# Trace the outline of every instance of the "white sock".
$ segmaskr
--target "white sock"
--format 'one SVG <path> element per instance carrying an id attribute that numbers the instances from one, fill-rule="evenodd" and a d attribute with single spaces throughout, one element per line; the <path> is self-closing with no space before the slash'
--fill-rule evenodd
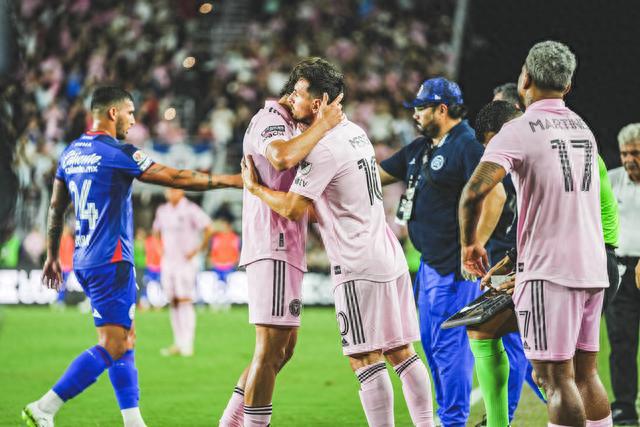
<path id="1" fill-rule="evenodd" d="M 195 329 L 196 322 L 195 315 L 195 309 L 192 302 L 183 302 L 178 304 L 177 308 L 180 325 L 180 347 L 181 351 L 189 354 L 193 352 Z"/>
<path id="2" fill-rule="evenodd" d="M 181 328 L 179 311 L 177 306 L 170 305 L 169 311 L 174 340 L 174 345 L 180 348 L 182 344 L 181 337 Z"/>
<path id="3" fill-rule="evenodd" d="M 124 425 L 126 427 L 142 427 L 146 426 L 141 415 L 139 407 L 133 408 L 128 408 L 121 411 L 123 417 Z"/>
<path id="4" fill-rule="evenodd" d="M 38 408 L 44 412 L 54 415 L 60 409 L 64 402 L 53 390 L 49 390 L 39 399 L 38 404 Z"/>

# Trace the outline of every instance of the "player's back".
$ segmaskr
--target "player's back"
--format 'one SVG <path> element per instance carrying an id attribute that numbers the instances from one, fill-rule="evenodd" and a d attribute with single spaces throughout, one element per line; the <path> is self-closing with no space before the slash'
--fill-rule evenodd
<path id="1" fill-rule="evenodd" d="M 598 287 L 607 285 L 606 266 L 600 212 L 599 190 L 600 186 L 597 162 L 597 149 L 594 136 L 582 119 L 564 105 L 564 101 L 557 99 L 535 102 L 528 107 L 524 115 L 507 123 L 488 147 L 483 161 L 508 162 L 517 189 L 518 203 L 518 281 L 531 280 L 548 280 L 561 285 L 576 287 Z"/>
<path id="2" fill-rule="evenodd" d="M 332 266 L 332 276 L 336 284 L 351 280 L 361 279 L 382 282 L 394 280 L 408 270 L 402 249 L 396 237 L 387 225 L 382 200 L 382 190 L 373 147 L 365 132 L 355 124 L 345 119 L 339 125 L 327 133 L 301 165 L 291 190 L 314 200 L 314 205 L 324 244 Z"/>
<path id="3" fill-rule="evenodd" d="M 268 205 L 245 189 L 243 194 L 242 226 L 243 244 L 241 252 L 240 266 L 262 259 L 275 259 L 285 261 L 299 269 L 305 271 L 306 267 L 305 255 L 307 220 L 306 216 L 299 221 L 292 221 L 279 215 L 270 209 Z M 269 144 L 277 140 L 290 140 L 297 132 L 294 122 L 288 110 L 276 101 L 268 100 L 252 119 L 245 134 L 243 142 L 243 151 L 245 155 L 251 155 L 263 184 L 273 190 L 288 191 L 296 172 L 295 168 L 279 171 L 274 168 L 266 157 L 266 151 Z"/>
<path id="4" fill-rule="evenodd" d="M 129 144 L 123 144 L 106 133 L 98 132 L 87 132 L 68 146 L 60 156 L 56 177 L 65 182 L 74 207 L 76 220 L 75 235 L 74 269 L 83 269 L 96 267 L 119 261 L 126 261 L 133 264 L 133 216 L 131 198 L 131 186 L 133 179 L 146 170 L 153 162 L 141 151 Z"/>

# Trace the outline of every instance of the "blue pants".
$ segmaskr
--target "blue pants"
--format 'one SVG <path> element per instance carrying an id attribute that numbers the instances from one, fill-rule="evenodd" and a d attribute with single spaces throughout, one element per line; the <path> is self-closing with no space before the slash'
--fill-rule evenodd
<path id="1" fill-rule="evenodd" d="M 480 295 L 481 291 L 477 282 L 465 281 L 456 281 L 453 273 L 442 277 L 422 260 L 416 277 L 416 281 L 422 345 L 431 371 L 438 405 L 438 415 L 444 427 L 465 427 L 469 414 L 474 360 L 467 337 L 466 328 L 441 329 L 441 324 L 447 319 Z"/>

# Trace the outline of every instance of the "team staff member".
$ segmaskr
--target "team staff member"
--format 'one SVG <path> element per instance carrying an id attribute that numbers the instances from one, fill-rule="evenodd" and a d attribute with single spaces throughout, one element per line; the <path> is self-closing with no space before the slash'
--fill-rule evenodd
<path id="1" fill-rule="evenodd" d="M 443 78 L 433 78 L 422 83 L 416 98 L 404 106 L 415 110 L 414 117 L 423 135 L 381 163 L 380 173 L 383 185 L 402 180 L 407 184 L 407 189 L 400 202 L 398 218 L 407 224 L 411 241 L 421 253 L 421 264 L 416 279 L 422 344 L 432 373 L 438 406 L 438 414 L 444 426 L 464 426 L 468 418 L 472 383 L 473 359 L 464 327 L 440 330 L 442 322 L 480 295 L 480 289 L 476 281 L 462 278 L 461 268 L 457 206 L 463 187 L 482 157 L 483 147 L 476 139 L 474 131 L 465 119 L 466 110 L 459 85 Z M 478 232 L 486 243 L 496 224 L 505 200 L 504 189 L 499 185 L 486 202 L 486 214 L 478 225 Z"/>
<path id="2" fill-rule="evenodd" d="M 605 315 L 607 320 L 608 334 L 611 347 L 610 360 L 611 377 L 614 400 L 612 404 L 612 415 L 615 425 L 637 425 L 638 419 L 635 404 L 638 392 L 637 381 L 637 357 L 640 316 L 640 220 L 638 214 L 640 210 L 640 123 L 626 125 L 621 131 L 618 136 L 622 166 L 609 172 L 609 176 L 615 196 L 618 202 L 620 231 L 617 253 L 622 276 L 619 289 Z"/>

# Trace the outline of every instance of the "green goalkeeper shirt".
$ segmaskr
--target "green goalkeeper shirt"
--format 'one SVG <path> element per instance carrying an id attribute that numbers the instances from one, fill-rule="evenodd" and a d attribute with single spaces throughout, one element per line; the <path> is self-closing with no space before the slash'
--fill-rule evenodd
<path id="1" fill-rule="evenodd" d="M 613 246 L 617 246 L 619 229 L 617 202 L 612 190 L 611 184 L 608 177 L 605 163 L 599 155 L 598 157 L 598 161 L 600 180 L 601 215 L 604 239 L 605 243 Z"/>

